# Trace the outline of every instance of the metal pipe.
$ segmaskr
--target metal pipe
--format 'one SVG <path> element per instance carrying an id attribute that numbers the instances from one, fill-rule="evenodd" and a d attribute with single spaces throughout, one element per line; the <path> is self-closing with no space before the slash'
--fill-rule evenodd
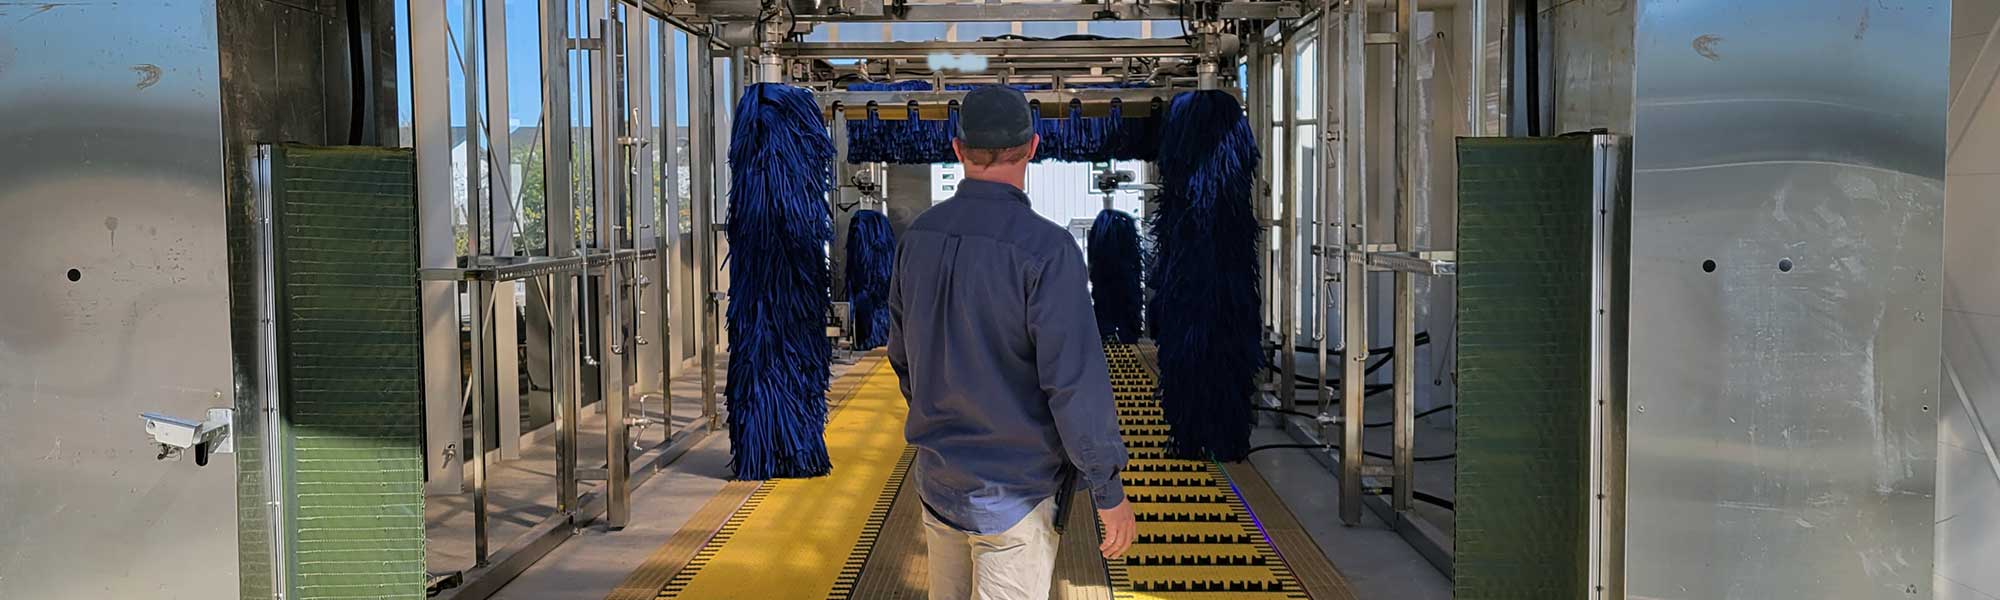
<path id="1" fill-rule="evenodd" d="M 1270 41 L 1258 31 L 1246 47 L 1246 59 L 1248 70 L 1245 85 L 1246 107 L 1259 150 L 1259 156 L 1268 157 L 1274 155 L 1277 142 L 1273 137 L 1273 124 L 1276 117 L 1271 113 L 1277 99 L 1272 97 Z M 1273 223 L 1273 160 L 1263 160 L 1258 163 L 1257 184 L 1253 192 L 1255 213 L 1259 222 L 1265 226 L 1265 231 L 1260 233 L 1257 240 L 1257 254 L 1260 273 L 1271 273 L 1276 271 L 1272 245 L 1276 234 L 1269 228 Z M 1275 322 L 1275 295 L 1272 282 L 1261 281 L 1259 292 L 1261 298 L 1260 319 L 1265 323 Z M 1274 376 L 1265 376 L 1264 383 L 1275 388 L 1278 384 Z"/>
<path id="2" fill-rule="evenodd" d="M 1345 193 L 1340 200 L 1343 215 L 1340 230 L 1342 257 L 1342 343 L 1346 349 L 1343 357 L 1341 484 L 1340 514 L 1343 522 L 1351 527 L 1360 523 L 1362 514 L 1365 379 L 1364 368 L 1368 355 L 1367 267 L 1365 253 L 1367 242 L 1368 155 L 1367 113 L 1367 12 L 1352 0 L 1344 5 L 1342 140 L 1344 163 Z"/>
<path id="3" fill-rule="evenodd" d="M 709 417 L 708 426 L 711 431 L 719 430 L 722 424 L 716 395 L 715 368 L 716 364 L 714 314 L 719 304 L 716 297 L 714 221 L 712 214 L 715 200 L 715 67 L 708 35 L 692 36 L 689 46 L 693 56 L 690 67 L 692 80 L 690 120 L 691 205 L 692 235 L 696 247 L 697 287 L 699 295 L 696 314 L 695 338 L 699 359 L 703 416 Z"/>
<path id="4" fill-rule="evenodd" d="M 602 43 L 599 48 L 597 136 L 599 141 L 601 188 L 596 195 L 597 238 L 599 250 L 610 254 L 599 281 L 598 301 L 608 303 L 608 310 L 601 311 L 599 344 L 603 352 L 599 367 L 599 387 L 605 431 L 606 486 L 606 526 L 619 530 L 629 523 L 629 454 L 626 446 L 629 391 L 624 361 L 626 328 L 623 301 L 623 262 L 615 254 L 623 249 L 627 208 L 633 195 L 630 178 L 623 176 L 629 164 L 629 148 L 619 141 L 630 134 L 626 112 L 630 54 L 619 5 L 611 3 L 598 21 Z"/>
<path id="5" fill-rule="evenodd" d="M 467 295 L 470 306 L 472 362 L 467 384 L 472 424 L 471 448 L 467 452 L 473 496 L 472 505 L 475 567 L 485 565 L 489 559 L 488 512 L 487 450 L 491 443 L 486 430 L 489 403 L 492 399 L 491 348 L 492 338 L 487 317 L 492 290 L 491 284 L 480 282 L 469 286 Z M 484 156 L 480 153 L 481 91 L 487 82 L 481 76 L 479 45 L 484 36 L 479 15 L 480 0 L 464 0 L 462 9 L 463 27 L 461 64 L 465 86 L 466 135 L 464 160 L 466 193 L 466 254 L 474 262 L 488 251 L 482 240 L 490 207 L 489 185 L 482 185 L 481 168 Z"/>
<path id="6" fill-rule="evenodd" d="M 581 146 L 588 159 L 587 171 L 578 174 L 588 188 L 575 190 L 575 206 L 596 210 L 596 197 L 602 184 L 599 174 L 604 158 L 598 150 L 603 125 L 597 117 L 601 89 L 595 84 L 597 67 L 588 44 L 601 44 L 603 39 L 598 33 L 599 13 L 596 9 L 602 5 L 602 0 L 577 0 L 572 15 L 577 21 L 575 34 L 580 37 L 578 68 L 572 85 L 587 96 L 575 107 L 577 120 L 589 129 L 590 135 Z M 600 364 L 596 348 L 589 341 L 601 338 L 595 313 L 599 310 L 591 291 L 591 281 L 587 273 L 578 276 L 579 283 L 577 320 L 580 333 L 581 365 L 595 368 Z M 592 228 L 590 236 L 578 235 L 575 240 L 577 255 L 587 255 L 596 241 L 595 218 L 585 222 Z"/>
<path id="7" fill-rule="evenodd" d="M 1279 95 L 1285 98 L 1282 119 L 1286 140 L 1282 149 L 1282 168 L 1286 177 L 1278 208 L 1278 218 L 1272 230 L 1278 237 L 1276 245 L 1282 250 L 1276 269 L 1278 301 L 1278 323 L 1277 342 L 1280 349 L 1279 378 L 1276 387 L 1281 407 L 1285 410 L 1296 410 L 1296 358 L 1295 345 L 1298 305 L 1297 270 L 1302 259 L 1296 212 L 1300 187 L 1293 184 L 1305 179 L 1299 171 L 1298 151 L 1300 147 L 1298 115 L 1300 93 L 1297 70 L 1298 38 L 1285 39 L 1281 54 L 1282 76 Z"/>
<path id="8" fill-rule="evenodd" d="M 472 420 L 472 446 L 469 450 L 470 479 L 473 490 L 472 508 L 475 548 L 475 567 L 487 565 L 489 556 L 486 462 L 486 449 L 489 444 L 486 433 L 488 395 L 484 393 L 488 368 L 479 350 L 492 342 L 486 330 L 488 324 L 487 317 L 492 286 L 491 282 L 479 281 L 470 286 L 470 317 L 472 321 L 471 341 L 475 354 L 468 380 L 468 387 Z"/>
<path id="9" fill-rule="evenodd" d="M 1470 64 L 1468 69 L 1467 124 L 1467 135 L 1477 137 L 1489 135 L 1486 128 L 1486 46 L 1488 42 L 1488 5 L 1491 0 L 1468 0 L 1471 5 L 1471 25 L 1468 37 Z"/>
<path id="10" fill-rule="evenodd" d="M 1392 420 L 1394 484 L 1392 507 L 1399 516 L 1410 510 L 1414 491 L 1414 419 L 1416 357 L 1415 334 L 1416 305 L 1415 298 L 1415 274 L 1401 269 L 1394 272 L 1393 375 L 1394 379 Z M 1398 38 L 1395 48 L 1395 89 L 1397 100 L 1395 121 L 1397 190 L 1396 200 L 1397 226 L 1395 234 L 1398 251 L 1411 252 L 1416 250 L 1417 184 L 1420 175 L 1414 165 L 1418 137 L 1416 129 L 1417 109 L 1416 69 L 1412 56 L 1417 43 L 1415 24 L 1418 0 L 1399 0 L 1396 22 Z"/>
<path id="11" fill-rule="evenodd" d="M 1341 103 L 1334 92 L 1339 89 L 1344 66 L 1339 60 L 1342 44 L 1336 18 L 1317 19 L 1318 61 L 1321 71 L 1315 79 L 1318 83 L 1316 94 L 1323 151 L 1316 179 L 1319 218 L 1313 231 L 1315 264 L 1312 284 L 1318 292 L 1314 296 L 1319 308 L 1314 320 L 1315 359 L 1317 379 L 1314 397 L 1321 421 L 1329 417 L 1331 409 L 1329 382 L 1330 344 L 1327 339 L 1330 317 L 1334 312 L 1333 283 L 1338 281 L 1339 255 L 1333 245 L 1337 239 L 1342 218 L 1339 200 L 1345 188 L 1339 176 L 1345 155 L 1338 128 L 1343 119 L 1338 111 Z M 1325 0 L 1323 9 L 1330 8 L 1333 0 Z"/>

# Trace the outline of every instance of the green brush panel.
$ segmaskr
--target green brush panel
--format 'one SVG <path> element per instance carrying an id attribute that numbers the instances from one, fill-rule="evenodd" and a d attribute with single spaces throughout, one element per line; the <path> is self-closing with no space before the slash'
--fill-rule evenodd
<path id="1" fill-rule="evenodd" d="M 409 150 L 288 146 L 276 150 L 273 173 L 280 323 L 279 338 L 291 502 L 287 514 L 292 566 L 289 598 L 302 600 L 343 598 L 420 599 L 425 597 L 422 418 L 414 160 Z"/>
<path id="2" fill-rule="evenodd" d="M 1467 138 L 1458 140 L 1459 197 L 1457 250 L 1458 362 L 1456 517 L 1454 577 L 1456 600 L 1556 600 L 1584 598 L 1587 557 L 1586 515 L 1590 272 L 1592 228 L 1592 147 L 1589 138 L 1533 139 Z"/>

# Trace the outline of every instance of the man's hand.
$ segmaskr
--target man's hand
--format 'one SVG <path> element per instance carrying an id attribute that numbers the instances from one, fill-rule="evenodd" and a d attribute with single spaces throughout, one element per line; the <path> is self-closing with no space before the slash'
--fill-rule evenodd
<path id="1" fill-rule="evenodd" d="M 1134 513 L 1129 501 L 1121 501 L 1116 507 L 1096 511 L 1104 529 L 1099 551 L 1106 559 L 1120 558 L 1130 547 L 1136 537 L 1136 527 Z"/>

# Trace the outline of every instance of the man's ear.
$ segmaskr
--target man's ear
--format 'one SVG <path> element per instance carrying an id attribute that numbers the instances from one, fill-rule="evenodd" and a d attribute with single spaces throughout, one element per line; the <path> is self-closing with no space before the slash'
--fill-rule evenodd
<path id="1" fill-rule="evenodd" d="M 1039 144 L 1041 138 L 1038 133 L 1031 138 L 1031 142 L 1028 146 L 1028 153 L 1029 161 L 1033 161 L 1033 157 L 1037 155 Z"/>
<path id="2" fill-rule="evenodd" d="M 967 162 L 964 157 L 964 149 L 962 141 L 954 138 L 951 143 L 954 154 L 960 164 L 964 164 Z"/>

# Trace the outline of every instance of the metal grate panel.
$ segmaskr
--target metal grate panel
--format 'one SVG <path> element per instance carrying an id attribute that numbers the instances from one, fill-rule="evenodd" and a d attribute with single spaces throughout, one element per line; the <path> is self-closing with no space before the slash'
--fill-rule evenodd
<path id="1" fill-rule="evenodd" d="M 1458 413 L 1454 598 L 1461 600 L 1540 600 L 1584 597 L 1587 554 L 1586 514 L 1588 406 L 1588 363 L 1592 213 L 1592 149 L 1589 137 L 1545 139 L 1469 138 L 1459 139 L 1458 312 Z"/>
<path id="2" fill-rule="evenodd" d="M 291 566 L 290 597 L 301 599 L 368 598 L 424 598 L 425 586 L 420 350 L 413 154 L 401 149 L 284 146 L 275 149 L 272 164 L 279 327 L 279 359 L 287 460 L 287 518 Z"/>

